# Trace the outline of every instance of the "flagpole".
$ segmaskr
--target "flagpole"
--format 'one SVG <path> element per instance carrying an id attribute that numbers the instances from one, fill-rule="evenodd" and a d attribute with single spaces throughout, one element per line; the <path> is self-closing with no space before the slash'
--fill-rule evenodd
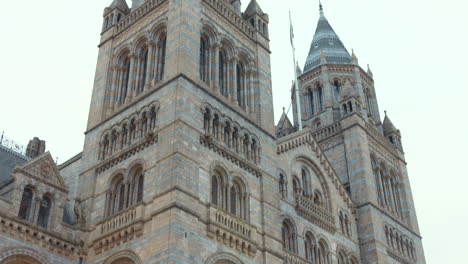
<path id="1" fill-rule="evenodd" d="M 290 24 L 290 36 L 292 49 L 293 55 L 293 67 L 295 79 L 295 88 L 296 104 L 298 119 L 298 130 L 300 131 L 303 129 L 302 124 L 301 106 L 300 101 L 299 91 L 298 82 L 298 78 L 296 68 L 297 63 L 296 60 L 295 53 L 295 49 L 293 41 L 294 36 L 292 22 L 291 16 L 291 12 L 289 12 Z"/>

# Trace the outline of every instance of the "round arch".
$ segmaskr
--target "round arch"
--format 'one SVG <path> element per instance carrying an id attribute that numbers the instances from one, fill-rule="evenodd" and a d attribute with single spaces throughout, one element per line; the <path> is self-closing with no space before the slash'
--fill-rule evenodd
<path id="1" fill-rule="evenodd" d="M 218 253 L 208 259 L 205 263 L 208 264 L 243 264 L 243 262 L 235 256 L 231 254 L 227 253 Z"/>
<path id="2" fill-rule="evenodd" d="M 0 251 L 0 263 L 5 264 L 49 264 L 47 257 L 30 248 L 18 247 L 10 247 Z"/>
<path id="3" fill-rule="evenodd" d="M 125 251 L 117 252 L 107 259 L 103 264 L 141 264 L 143 263 L 135 252 L 128 250 Z"/>

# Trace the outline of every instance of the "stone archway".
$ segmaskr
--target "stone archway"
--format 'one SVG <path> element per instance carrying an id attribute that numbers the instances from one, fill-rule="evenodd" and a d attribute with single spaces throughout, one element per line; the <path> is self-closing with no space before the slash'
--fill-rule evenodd
<path id="1" fill-rule="evenodd" d="M 206 264 L 243 264 L 243 262 L 235 256 L 231 254 L 227 253 L 220 253 L 212 256 L 207 260 Z"/>
<path id="2" fill-rule="evenodd" d="M 0 263 L 3 264 L 48 264 L 47 256 L 39 253 L 33 249 L 29 248 L 21 247 L 11 247 L 0 250 Z"/>
<path id="3" fill-rule="evenodd" d="M 110 264 L 135 264 L 135 262 L 131 259 L 127 257 L 123 257 L 112 261 Z"/>
<path id="4" fill-rule="evenodd" d="M 24 255 L 13 255 L 1 260 L 1 263 L 4 264 L 43 264 L 38 260 L 30 256 Z"/>

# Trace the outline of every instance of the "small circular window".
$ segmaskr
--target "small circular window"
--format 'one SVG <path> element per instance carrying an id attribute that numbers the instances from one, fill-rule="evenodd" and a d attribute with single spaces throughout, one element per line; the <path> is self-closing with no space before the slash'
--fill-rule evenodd
<path id="1" fill-rule="evenodd" d="M 329 40 L 329 44 L 332 45 L 334 45 L 334 41 L 333 40 Z"/>
<path id="2" fill-rule="evenodd" d="M 315 43 L 314 46 L 314 48 L 318 48 L 319 44 L 318 46 L 318 43 Z"/>

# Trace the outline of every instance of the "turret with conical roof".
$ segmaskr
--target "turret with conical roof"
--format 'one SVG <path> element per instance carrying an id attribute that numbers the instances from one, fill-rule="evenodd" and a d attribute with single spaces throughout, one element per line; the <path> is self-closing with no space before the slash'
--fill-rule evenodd
<path id="1" fill-rule="evenodd" d="M 338 36 L 335 32 L 326 18 L 324 14 L 323 7 L 320 3 L 320 16 L 307 59 L 305 65 L 304 72 L 308 72 L 321 64 L 321 56 L 322 51 L 326 59 L 327 63 L 332 64 L 351 64 L 351 57 Z"/>
<path id="2" fill-rule="evenodd" d="M 401 136 L 400 130 L 397 129 L 392 122 L 388 116 L 387 111 L 384 111 L 385 115 L 382 125 L 382 128 L 384 136 L 389 140 L 389 142 L 397 147 L 401 150 L 402 150 Z"/>

